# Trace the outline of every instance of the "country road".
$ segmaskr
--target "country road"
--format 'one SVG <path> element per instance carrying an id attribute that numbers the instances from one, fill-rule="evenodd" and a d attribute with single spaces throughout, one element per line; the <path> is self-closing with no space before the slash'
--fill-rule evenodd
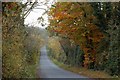
<path id="1" fill-rule="evenodd" d="M 39 74 L 40 78 L 84 78 L 84 80 L 88 80 L 88 78 L 83 76 L 81 76 L 77 74 L 63 69 L 57 66 L 51 61 L 47 55 L 46 45 L 45 47 L 44 45 L 41 49 L 40 65 Z"/>

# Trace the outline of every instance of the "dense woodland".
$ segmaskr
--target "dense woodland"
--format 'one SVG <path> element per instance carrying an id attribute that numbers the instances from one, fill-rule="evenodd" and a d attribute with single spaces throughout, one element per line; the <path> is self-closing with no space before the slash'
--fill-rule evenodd
<path id="1" fill-rule="evenodd" d="M 49 38 L 45 41 L 48 41 L 48 43 L 44 41 L 45 36 L 43 30 L 40 29 L 33 26 L 29 26 L 24 24 L 25 19 L 33 8 L 35 3 L 27 3 L 23 4 L 19 2 L 6 2 L 8 3 L 3 2 L 2 5 L 2 59 L 2 66 L 3 78 L 11 78 L 36 77 L 32 75 L 36 75 L 36 70 L 39 63 L 40 51 L 40 47 L 45 44 L 47 43 L 48 44 L 49 54 L 51 57 L 64 64 L 72 66 L 75 66 L 79 68 L 83 67 L 87 69 L 90 69 L 96 71 L 104 71 L 108 73 L 112 76 L 119 77 L 120 75 L 119 65 L 120 63 L 120 59 L 119 55 L 120 51 L 120 17 L 120 2 L 113 3 L 109 2 L 102 3 L 102 2 L 87 3 L 73 2 L 57 2 L 51 6 L 51 7 L 47 12 L 49 13 L 47 13 L 49 17 L 49 25 L 46 29 L 49 33 Z M 28 5 L 32 6 L 28 9 L 25 9 Z M 26 10 L 25 12 L 23 11 Z"/>
<path id="2" fill-rule="evenodd" d="M 57 2 L 50 8 L 49 13 L 48 11 L 50 25 L 46 29 L 50 31 L 50 37 L 57 36 L 60 44 L 63 50 L 63 51 L 60 52 L 60 54 L 55 54 L 56 50 L 55 47 L 53 50 L 50 46 L 49 48 L 51 55 L 53 58 L 61 62 L 62 63 L 73 66 L 82 67 L 89 69 L 91 69 L 97 71 L 104 71 L 108 73 L 113 76 L 120 76 L 120 66 L 119 68 L 120 60 L 119 54 L 120 52 L 120 20 L 120 2 L 113 3 L 109 2 L 103 2 L 105 3 L 99 2 L 90 3 L 70 2 Z"/>
<path id="3" fill-rule="evenodd" d="M 2 35 L 3 40 L 2 47 L 2 66 L 3 78 L 34 78 L 36 77 L 36 73 L 37 67 L 39 63 L 40 52 L 40 48 L 44 42 L 41 35 L 39 35 L 43 32 L 40 29 L 32 26 L 24 25 L 24 17 L 20 15 L 24 13 L 22 11 L 23 7 L 27 7 L 21 3 L 11 2 L 7 2 L 9 3 L 2 3 L 2 10 L 3 8 L 2 17 L 2 31 L 3 37 Z"/>

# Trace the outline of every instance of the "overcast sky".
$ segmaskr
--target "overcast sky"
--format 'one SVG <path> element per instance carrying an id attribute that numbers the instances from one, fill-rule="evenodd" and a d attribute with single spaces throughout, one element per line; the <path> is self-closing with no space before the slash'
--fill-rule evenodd
<path id="1" fill-rule="evenodd" d="M 31 11 L 31 12 L 27 17 L 25 20 L 25 24 L 33 25 L 37 27 L 43 28 L 47 27 L 47 25 L 43 26 L 42 27 L 40 22 L 39 24 L 37 19 L 41 16 L 42 16 L 42 14 L 46 11 L 42 9 L 33 9 L 33 11 Z M 46 13 L 43 17 L 46 23 L 48 24 L 48 15 Z M 47 8 L 44 4 L 43 6 L 39 6 L 36 8 L 42 8 L 47 9 Z M 52 4 L 53 0 L 48 0 L 50 1 L 49 4 L 50 2 L 49 6 Z M 44 2 L 46 0 L 39 0 Z"/>

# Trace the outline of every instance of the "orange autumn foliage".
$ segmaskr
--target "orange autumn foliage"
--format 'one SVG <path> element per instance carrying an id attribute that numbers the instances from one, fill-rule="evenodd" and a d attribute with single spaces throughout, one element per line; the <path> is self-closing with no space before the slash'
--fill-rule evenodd
<path id="1" fill-rule="evenodd" d="M 49 13 L 47 14 L 50 16 L 49 21 L 50 21 L 50 25 L 54 30 L 56 32 L 60 34 L 62 34 L 73 40 L 76 44 L 79 44 L 81 48 L 84 52 L 84 58 L 85 56 L 84 65 L 87 69 L 88 67 L 88 66 L 91 62 L 95 62 L 95 58 L 97 46 L 99 45 L 99 43 L 104 36 L 100 30 L 92 21 L 96 19 L 94 15 L 93 17 L 93 13 L 92 9 L 93 10 L 90 4 L 86 3 L 80 3 L 82 4 L 70 2 L 62 3 L 58 2 L 54 4 L 56 6 L 51 8 Z"/>

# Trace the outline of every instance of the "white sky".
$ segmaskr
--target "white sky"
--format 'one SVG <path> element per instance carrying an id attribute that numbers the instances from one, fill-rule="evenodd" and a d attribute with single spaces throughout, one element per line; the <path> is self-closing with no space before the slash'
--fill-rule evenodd
<path id="1" fill-rule="evenodd" d="M 25 20 L 25 24 L 34 25 L 35 27 L 46 28 L 47 26 L 48 25 L 43 26 L 42 27 L 40 22 L 39 24 L 37 19 L 41 16 L 42 16 L 42 15 L 45 11 L 46 10 L 38 9 L 32 9 L 34 10 L 30 12 L 30 13 Z M 45 23 L 49 24 L 48 23 L 48 15 L 46 13 L 43 17 L 45 21 Z M 47 7 L 43 5 L 44 6 L 39 6 L 36 8 L 42 8 L 47 9 Z M 50 2 L 49 6 L 52 4 L 53 0 L 48 0 L 50 1 L 49 4 Z M 38 1 L 42 2 L 40 1 L 44 2 L 46 0 L 38 0 Z M 33 1 L 34 1 L 35 0 L 33 0 Z"/>

